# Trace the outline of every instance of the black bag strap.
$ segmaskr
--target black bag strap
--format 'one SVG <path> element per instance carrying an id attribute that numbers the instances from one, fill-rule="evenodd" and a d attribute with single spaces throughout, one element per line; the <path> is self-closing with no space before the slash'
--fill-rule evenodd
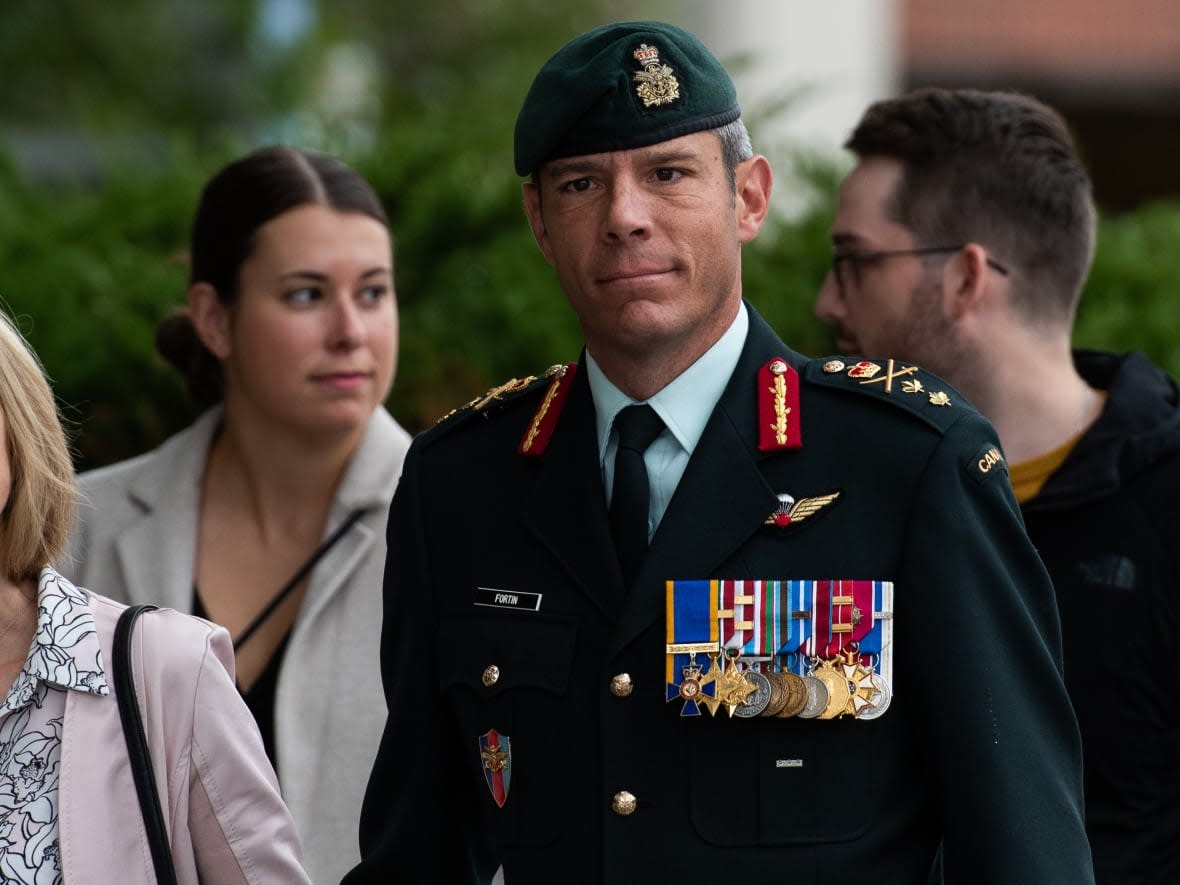
<path id="1" fill-rule="evenodd" d="M 133 672 L 130 640 L 136 619 L 142 614 L 157 609 L 152 605 L 136 605 L 127 608 L 117 620 L 113 642 L 113 681 L 133 776 L 150 847 L 157 880 L 160 885 L 176 885 L 177 881 L 173 866 L 165 819 L 159 800 L 150 754 L 136 697 Z"/>
<path id="2" fill-rule="evenodd" d="M 358 520 L 365 514 L 367 508 L 356 508 L 342 522 L 322 543 L 252 621 L 233 641 L 233 648 L 235 652 L 246 642 L 310 572 L 314 567 Z"/>

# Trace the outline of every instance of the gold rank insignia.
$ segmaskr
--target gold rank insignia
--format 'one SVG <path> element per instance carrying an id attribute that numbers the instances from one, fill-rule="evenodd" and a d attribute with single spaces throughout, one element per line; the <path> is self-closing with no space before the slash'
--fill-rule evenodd
<path id="1" fill-rule="evenodd" d="M 844 365 L 842 359 L 829 357 L 809 363 L 805 371 L 806 380 L 826 387 L 851 388 L 888 398 L 919 416 L 933 426 L 946 429 L 953 422 L 955 411 L 951 406 L 965 405 L 950 388 L 937 389 L 945 382 L 916 365 L 889 359 L 878 362 L 863 359 L 849 365 L 842 371 L 836 371 L 836 367 Z"/>
<path id="2" fill-rule="evenodd" d="M 859 381 L 862 385 L 882 383 L 885 394 L 891 394 L 894 380 L 918 372 L 918 366 L 908 366 L 895 369 L 895 363 L 893 359 L 889 359 L 886 365 L 885 374 L 880 377 L 874 377 L 876 373 L 865 377 L 865 380 Z"/>
<path id="3" fill-rule="evenodd" d="M 872 378 L 879 372 L 881 368 L 878 364 L 868 361 L 862 360 L 849 367 L 847 374 L 851 378 Z"/>
<path id="4" fill-rule="evenodd" d="M 549 382 L 545 395 L 522 437 L 518 450 L 521 454 L 530 455 L 542 454 L 556 425 L 559 414 L 572 387 L 577 364 L 553 365 L 539 376 L 529 375 L 522 378 L 513 378 L 492 388 L 461 406 L 446 413 L 437 423 L 442 424 L 457 415 L 465 413 L 487 412 L 518 394 L 522 394 L 545 381 Z"/>
<path id="5" fill-rule="evenodd" d="M 478 396 L 461 406 L 451 410 L 439 419 L 438 423 L 442 423 L 458 413 L 469 410 L 482 411 L 495 402 L 501 401 L 504 396 L 524 390 L 537 380 L 536 376 L 530 375 L 523 378 L 513 378 L 504 383 L 489 389 L 485 394 Z M 549 371 L 553 371 L 553 367 Z"/>

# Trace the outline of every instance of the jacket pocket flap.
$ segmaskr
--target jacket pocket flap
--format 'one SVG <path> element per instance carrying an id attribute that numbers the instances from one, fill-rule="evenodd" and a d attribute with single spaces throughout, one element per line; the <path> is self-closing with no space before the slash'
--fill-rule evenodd
<path id="1" fill-rule="evenodd" d="M 502 616 L 473 615 L 443 618 L 438 629 L 440 638 L 438 668 L 442 690 L 460 685 L 467 686 L 487 698 L 516 688 L 533 688 L 560 694 L 566 690 L 575 648 L 577 625 L 575 621 L 533 615 L 526 617 L 516 615 Z"/>

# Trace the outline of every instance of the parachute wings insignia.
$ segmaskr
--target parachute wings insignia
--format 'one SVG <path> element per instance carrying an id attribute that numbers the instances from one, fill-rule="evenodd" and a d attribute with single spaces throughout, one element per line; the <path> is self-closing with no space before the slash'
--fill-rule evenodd
<path id="1" fill-rule="evenodd" d="M 778 495 L 780 503 L 773 513 L 765 519 L 764 524 L 784 528 L 794 523 L 799 522 L 812 516 L 831 504 L 840 496 L 841 492 L 837 491 L 823 495 L 803 498 L 796 501 L 791 495 L 783 493 Z"/>

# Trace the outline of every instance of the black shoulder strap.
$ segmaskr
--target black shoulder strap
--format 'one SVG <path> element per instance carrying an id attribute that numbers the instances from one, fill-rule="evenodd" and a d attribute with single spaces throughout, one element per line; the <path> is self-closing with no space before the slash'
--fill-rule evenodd
<path id="1" fill-rule="evenodd" d="M 310 572 L 319 561 L 366 512 L 366 508 L 357 508 L 351 512 L 333 532 L 322 543 L 252 621 L 233 641 L 233 648 L 235 652 L 246 642 Z"/>
<path id="2" fill-rule="evenodd" d="M 136 788 L 158 883 L 162 885 L 176 885 L 177 880 L 173 866 L 165 819 L 160 804 L 148 746 L 136 698 L 132 666 L 131 637 L 135 621 L 142 613 L 157 609 L 152 605 L 138 605 L 127 608 L 119 618 L 115 630 L 113 642 L 113 674 L 114 688 Z"/>

